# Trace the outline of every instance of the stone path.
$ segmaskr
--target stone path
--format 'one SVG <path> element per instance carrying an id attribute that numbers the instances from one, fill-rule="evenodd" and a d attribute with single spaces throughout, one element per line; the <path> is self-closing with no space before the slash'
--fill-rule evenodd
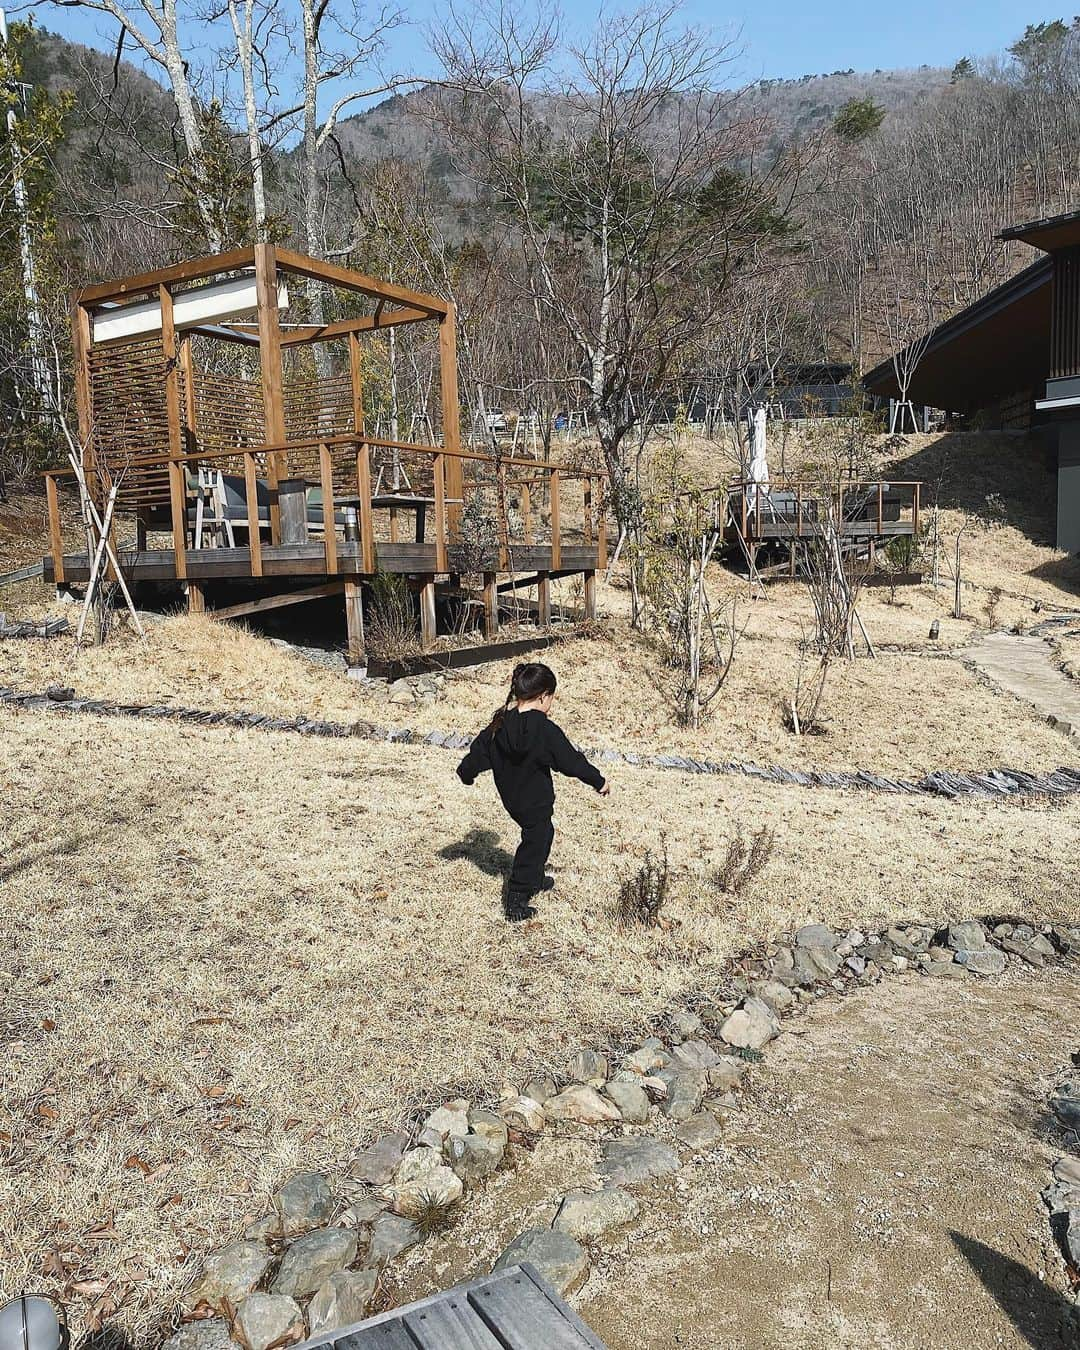
<path id="1" fill-rule="evenodd" d="M 965 655 L 995 684 L 1028 703 L 1056 722 L 1063 731 L 1080 730 L 1080 684 L 1071 680 L 1054 665 L 1050 647 L 1042 637 L 995 632 L 988 635 L 972 646 Z"/>

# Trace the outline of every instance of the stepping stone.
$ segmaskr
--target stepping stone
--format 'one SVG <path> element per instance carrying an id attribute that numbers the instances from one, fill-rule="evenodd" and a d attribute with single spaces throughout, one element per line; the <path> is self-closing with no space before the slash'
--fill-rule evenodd
<path id="1" fill-rule="evenodd" d="M 494 1271 L 528 1262 L 561 1294 L 567 1295 L 583 1283 L 589 1268 L 588 1255 L 577 1240 L 564 1231 L 549 1229 L 534 1229 L 521 1234 L 510 1243 L 493 1267 Z"/>
<path id="2" fill-rule="evenodd" d="M 649 1136 L 607 1140 L 602 1147 L 598 1171 L 606 1186 L 619 1186 L 641 1184 L 677 1171 L 680 1165 L 680 1159 L 674 1149 L 657 1139 Z"/>

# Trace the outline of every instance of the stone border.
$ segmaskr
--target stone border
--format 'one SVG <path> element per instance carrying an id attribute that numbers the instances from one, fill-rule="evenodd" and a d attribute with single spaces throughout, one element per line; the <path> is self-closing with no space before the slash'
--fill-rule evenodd
<path id="1" fill-rule="evenodd" d="M 1048 1211 L 1050 1230 L 1074 1281 L 1073 1291 L 1075 1300 L 1080 1308 L 1080 1062 L 1074 1058 L 1074 1067 L 1057 1085 L 1048 1098 L 1048 1107 L 1069 1140 L 1072 1151 L 1059 1155 L 1052 1167 L 1053 1180 L 1041 1194 Z"/>
<path id="2" fill-rule="evenodd" d="M 510 1089 L 492 1111 L 456 1096 L 357 1152 L 338 1176 L 302 1172 L 290 1178 L 242 1236 L 210 1254 L 184 1301 L 188 1319 L 165 1344 L 169 1350 L 262 1350 L 310 1336 L 322 1337 L 366 1317 L 388 1264 L 425 1239 L 425 1223 L 434 1228 L 507 1161 L 526 1167 L 537 1136 L 566 1128 L 599 1144 L 601 1190 L 567 1192 L 548 1225 L 520 1232 L 495 1262 L 495 1270 L 528 1260 L 561 1294 L 571 1293 L 587 1279 L 595 1249 L 635 1219 L 643 1206 L 634 1189 L 674 1176 L 687 1156 L 719 1144 L 744 1080 L 789 1019 L 820 997 L 840 995 L 903 972 L 963 980 L 996 977 L 1012 967 L 1039 969 L 1080 952 L 1080 929 L 985 919 L 948 925 L 903 922 L 875 932 L 835 931 L 820 923 L 806 924 L 790 937 L 736 957 L 720 983 L 666 1016 L 653 1035 L 627 1051 L 582 1049 L 558 1084 L 547 1076 Z M 1080 1244 L 1080 1159 L 1073 1158 L 1051 1191 L 1068 1199 L 1066 1222 Z M 1075 1095 L 1063 1094 L 1071 1128 L 1080 1128 L 1080 1075 Z"/>
<path id="3" fill-rule="evenodd" d="M 932 771 L 920 779 L 894 778 L 864 770 L 797 770 L 748 762 L 703 760 L 675 754 L 651 754 L 591 747 L 583 752 L 597 764 L 620 764 L 703 775 L 735 775 L 783 785 L 865 791 L 942 798 L 1025 799 L 1042 796 L 1059 798 L 1080 793 L 1080 768 L 1063 767 L 1042 773 L 1029 773 L 1018 769 L 998 768 L 979 773 L 961 773 L 945 770 Z M 290 719 L 242 711 L 216 711 L 161 704 L 141 705 L 75 697 L 72 690 L 55 687 L 36 693 L 0 687 L 0 705 L 31 711 L 82 713 L 106 717 L 126 717 L 288 733 L 329 738 L 357 738 L 394 744 L 430 746 L 465 751 L 473 739 L 472 734 L 437 730 L 426 733 L 408 728 L 392 728 L 361 721 L 352 724 L 301 717 Z"/>

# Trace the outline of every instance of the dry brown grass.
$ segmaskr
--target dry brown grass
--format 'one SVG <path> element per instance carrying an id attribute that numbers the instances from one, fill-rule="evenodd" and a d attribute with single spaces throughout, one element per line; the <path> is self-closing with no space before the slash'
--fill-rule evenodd
<path id="1" fill-rule="evenodd" d="M 883 915 L 923 915 L 935 920 L 977 909 L 1076 918 L 1072 859 L 1080 833 L 1080 803 L 1005 808 L 761 787 L 754 784 L 624 769 L 608 802 L 569 785 L 560 790 L 555 893 L 544 901 L 542 927 L 510 931 L 499 917 L 499 882 L 487 872 L 515 842 L 488 783 L 466 791 L 452 775 L 454 757 L 442 751 L 42 715 L 0 713 L 0 776 L 8 787 L 1 829 L 5 1055 L 0 1192 L 3 1291 L 64 1285 L 42 1269 L 50 1250 L 61 1252 L 73 1281 L 112 1281 L 118 1325 L 142 1336 L 167 1315 L 203 1251 L 233 1234 L 297 1165 L 338 1166 L 371 1131 L 398 1120 L 404 1103 L 436 1099 L 449 1084 L 488 1096 L 503 1079 L 521 1082 L 542 1065 L 562 1066 L 579 1044 L 632 1035 L 671 1000 L 708 982 L 733 950 L 807 918 L 868 923 Z M 609 913 L 617 875 L 664 831 L 675 876 L 667 931 L 619 928 Z M 734 828 L 775 830 L 776 846 L 765 881 L 721 901 L 710 883 Z M 67 1289 L 79 1327 L 95 1300 Z"/>

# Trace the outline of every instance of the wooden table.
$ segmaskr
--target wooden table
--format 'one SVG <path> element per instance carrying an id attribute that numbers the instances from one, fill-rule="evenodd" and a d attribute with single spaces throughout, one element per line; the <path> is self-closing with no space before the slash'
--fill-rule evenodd
<path id="1" fill-rule="evenodd" d="M 310 1340 L 300 1350 L 438 1350 L 606 1350 L 602 1342 L 528 1263 L 504 1269 L 437 1295 Z"/>

